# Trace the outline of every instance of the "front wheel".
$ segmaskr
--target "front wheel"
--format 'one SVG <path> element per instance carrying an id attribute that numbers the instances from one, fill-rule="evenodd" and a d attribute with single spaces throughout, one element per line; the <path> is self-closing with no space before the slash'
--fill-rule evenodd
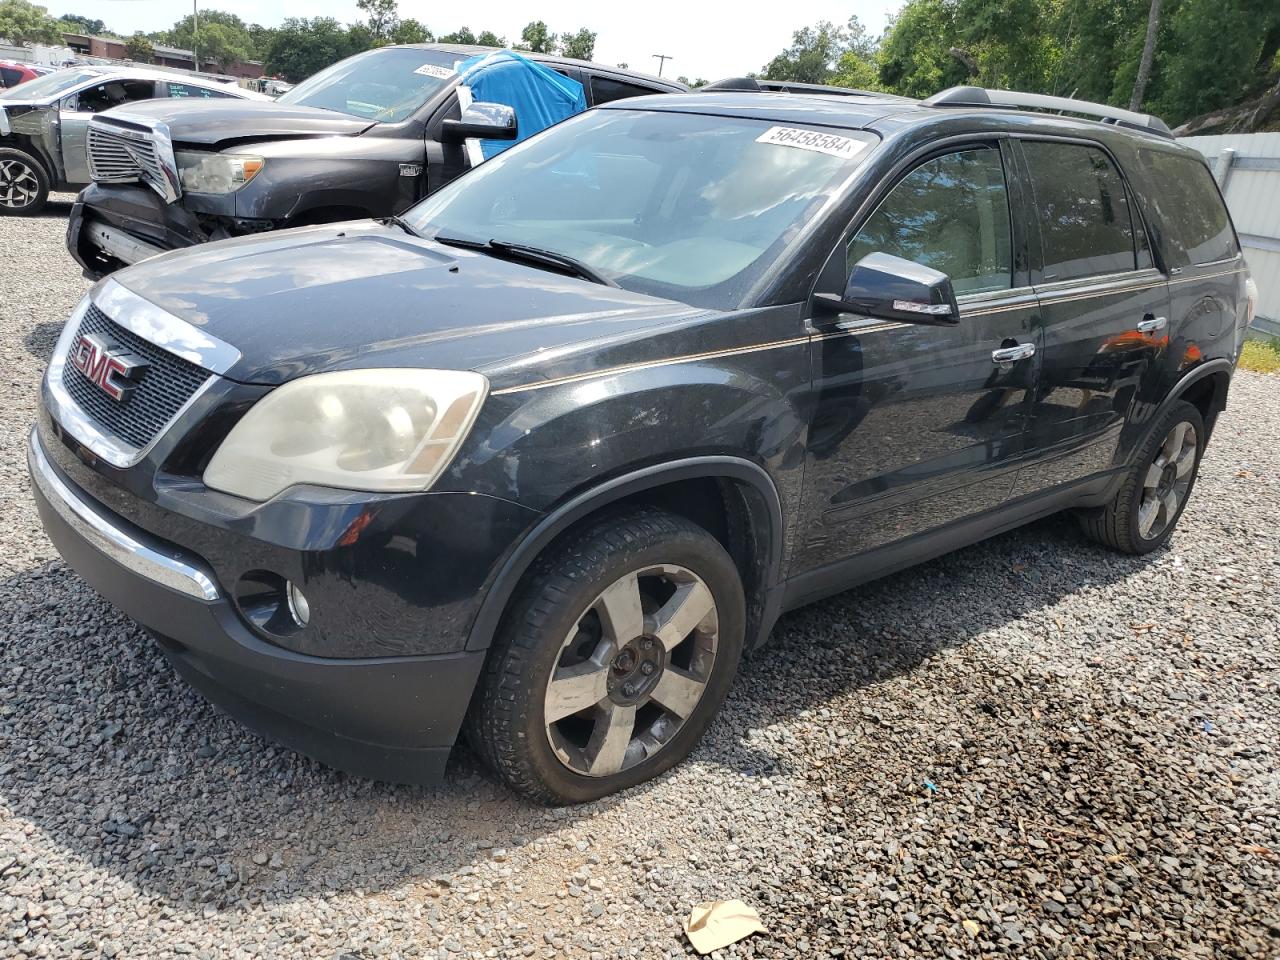
<path id="1" fill-rule="evenodd" d="M 1092 538 L 1125 553 L 1144 554 L 1156 549 L 1170 538 L 1191 494 L 1207 439 L 1207 433 L 1201 413 L 1194 405 L 1179 401 L 1146 437 L 1115 499 L 1103 508 L 1081 514 L 1082 529 Z"/>
<path id="2" fill-rule="evenodd" d="M 550 803 L 583 803 L 650 779 L 673 766 L 689 753 L 721 706 L 736 671 L 743 644 L 746 604 L 735 564 L 717 540 L 693 522 L 656 509 L 642 509 L 589 522 L 539 561 L 505 617 L 472 708 L 468 735 L 474 747 L 510 786 L 533 799 Z"/>
<path id="3" fill-rule="evenodd" d="M 50 188 L 49 178 L 39 161 L 24 151 L 10 148 L 0 148 L 0 216 L 29 216 L 39 213 L 45 205 Z"/>

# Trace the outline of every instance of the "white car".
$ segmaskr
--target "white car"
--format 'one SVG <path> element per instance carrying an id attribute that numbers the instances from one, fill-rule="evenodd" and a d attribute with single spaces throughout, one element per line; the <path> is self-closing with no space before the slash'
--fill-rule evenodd
<path id="1" fill-rule="evenodd" d="M 33 215 L 44 206 L 49 190 L 78 190 L 90 181 L 85 142 L 89 118 L 119 105 L 157 98 L 271 100 L 266 96 L 223 81 L 184 72 L 125 65 L 80 65 L 69 67 L 0 92 L 0 215 Z"/>

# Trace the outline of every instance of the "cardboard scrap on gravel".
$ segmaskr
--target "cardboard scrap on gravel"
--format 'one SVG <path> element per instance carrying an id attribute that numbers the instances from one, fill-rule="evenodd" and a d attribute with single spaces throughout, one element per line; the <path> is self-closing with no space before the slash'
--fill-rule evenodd
<path id="1" fill-rule="evenodd" d="M 685 933 L 693 946 L 701 954 L 707 954 L 743 939 L 754 933 L 767 931 L 756 911 L 741 900 L 735 899 L 700 904 L 693 908 L 683 925 Z"/>

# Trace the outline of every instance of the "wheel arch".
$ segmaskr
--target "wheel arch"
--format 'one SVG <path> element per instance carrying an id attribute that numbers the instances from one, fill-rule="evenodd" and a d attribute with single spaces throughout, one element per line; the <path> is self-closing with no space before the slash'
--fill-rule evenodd
<path id="1" fill-rule="evenodd" d="M 466 644 L 467 651 L 488 649 L 511 599 L 533 562 L 571 528 L 604 510 L 640 504 L 661 506 L 707 527 L 729 551 L 742 574 L 748 606 L 747 651 L 760 644 L 771 629 L 780 609 L 784 532 L 781 499 L 772 478 L 763 468 L 749 460 L 728 456 L 699 456 L 650 466 L 610 479 L 564 502 L 546 514 L 505 561 L 485 595 Z M 713 519 L 710 492 L 717 492 L 723 514 Z"/>
<path id="2" fill-rule="evenodd" d="M 1174 404 L 1183 401 L 1191 403 L 1199 409 L 1204 420 L 1207 432 L 1211 435 L 1216 418 L 1225 408 L 1234 365 L 1224 357 L 1204 362 L 1182 375 L 1158 407 L 1148 422 L 1155 425 Z"/>

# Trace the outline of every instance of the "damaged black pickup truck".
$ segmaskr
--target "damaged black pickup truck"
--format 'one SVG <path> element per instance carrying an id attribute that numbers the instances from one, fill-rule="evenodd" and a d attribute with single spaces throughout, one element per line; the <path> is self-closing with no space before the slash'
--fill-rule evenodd
<path id="1" fill-rule="evenodd" d="M 386 47 L 360 54 L 331 66 L 271 103 L 202 102 L 128 105 L 96 118 L 88 132 L 88 167 L 93 181 L 78 197 L 68 224 L 67 247 L 89 277 L 96 279 L 158 253 L 210 241 L 283 228 L 399 214 L 481 160 L 480 142 L 519 140 L 581 109 L 632 96 L 685 91 L 682 84 L 603 65 L 537 54 L 521 55 L 464 45 L 434 44 Z M 521 106 L 483 100 L 485 87 L 473 80 L 481 59 L 485 71 L 516 71 Z"/>

